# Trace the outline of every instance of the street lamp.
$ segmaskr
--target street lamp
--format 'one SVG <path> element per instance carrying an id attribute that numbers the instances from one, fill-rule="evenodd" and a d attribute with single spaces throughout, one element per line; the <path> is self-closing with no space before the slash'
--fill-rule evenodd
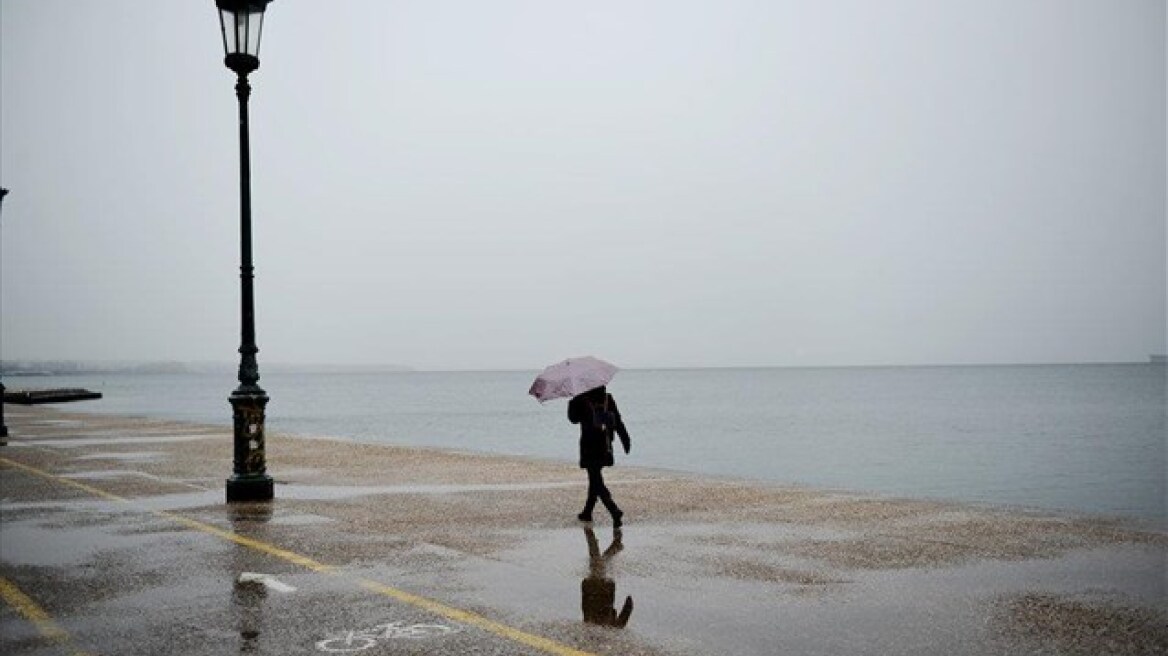
<path id="1" fill-rule="evenodd" d="M 259 67 L 258 53 L 264 12 L 270 0 L 215 0 L 219 13 L 225 53 L 225 65 L 237 74 L 236 92 L 239 103 L 241 217 L 241 340 L 238 378 L 240 386 L 231 393 L 230 402 L 233 408 L 234 444 L 233 474 L 226 482 L 226 502 L 269 500 L 273 498 L 273 479 L 266 474 L 264 425 L 265 407 L 270 398 L 258 384 L 259 376 L 256 355 L 258 351 L 255 341 L 252 249 L 250 205 L 250 170 L 247 101 L 251 91 L 246 76 Z"/>

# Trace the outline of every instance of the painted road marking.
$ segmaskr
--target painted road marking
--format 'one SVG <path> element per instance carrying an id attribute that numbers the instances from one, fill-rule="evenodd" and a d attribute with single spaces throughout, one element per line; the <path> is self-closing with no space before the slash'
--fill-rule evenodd
<path id="1" fill-rule="evenodd" d="M 36 420 L 28 422 L 31 425 L 79 425 L 83 423 L 81 420 L 65 419 L 47 419 L 43 420 Z"/>
<path id="2" fill-rule="evenodd" d="M 407 639 L 414 640 L 445 636 L 458 631 L 455 627 L 439 624 L 417 624 L 407 625 L 401 622 L 388 622 L 365 630 L 336 632 L 315 644 L 320 651 L 335 653 L 352 653 L 376 646 L 379 640 Z"/>
<path id="3" fill-rule="evenodd" d="M 276 591 L 284 593 L 288 593 L 296 591 L 295 587 L 284 583 L 272 576 L 267 574 L 248 572 L 242 572 L 237 579 L 240 584 L 257 583 Z"/>
<path id="4" fill-rule="evenodd" d="M 557 656 L 591 656 L 595 655 L 546 638 L 511 627 L 473 612 L 460 609 L 368 579 L 358 578 L 354 580 L 360 587 L 457 622 L 476 627 L 514 642 Z M 144 508 L 132 501 L 78 481 L 64 478 L 26 464 L 0 457 L 0 463 L 55 482 L 82 490 L 104 499 L 136 506 L 144 512 L 165 518 L 193 529 L 287 561 L 317 572 L 346 576 L 333 567 L 288 550 L 167 511 Z"/>
<path id="5" fill-rule="evenodd" d="M 103 470 L 99 471 L 75 472 L 62 477 L 65 478 L 95 480 L 105 480 L 113 478 L 140 477 L 162 483 L 184 486 L 206 492 L 211 492 L 208 488 L 183 481 L 134 470 Z"/>
<path id="6" fill-rule="evenodd" d="M 116 437 L 104 438 L 87 437 L 69 438 L 25 439 L 10 440 L 9 446 L 47 446 L 69 448 L 92 446 L 103 446 L 133 444 L 172 443 L 198 441 L 215 437 L 221 437 L 224 433 L 202 433 L 196 434 Z"/>
<path id="7" fill-rule="evenodd" d="M 8 580 L 0 576 L 0 598 L 35 625 L 40 634 L 53 642 L 66 644 L 71 646 L 70 636 L 34 601 Z M 73 656 L 88 656 L 87 652 L 72 649 Z"/>

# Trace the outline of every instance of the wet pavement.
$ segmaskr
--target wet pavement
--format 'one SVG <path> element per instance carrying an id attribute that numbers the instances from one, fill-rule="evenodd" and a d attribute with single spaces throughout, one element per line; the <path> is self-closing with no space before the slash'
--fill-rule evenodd
<path id="1" fill-rule="evenodd" d="M 7 654 L 699 654 L 1168 654 L 1168 533 L 1161 527 L 1117 519 L 868 496 L 617 466 L 605 474 L 626 515 L 624 529 L 615 532 L 599 507 L 594 526 L 575 521 L 587 482 L 574 465 L 544 460 L 268 435 L 268 463 L 277 498 L 266 504 L 224 504 L 224 479 L 231 473 L 231 435 L 223 428 L 8 405 L 5 413 L 11 436 L 0 454 L 0 651 Z"/>

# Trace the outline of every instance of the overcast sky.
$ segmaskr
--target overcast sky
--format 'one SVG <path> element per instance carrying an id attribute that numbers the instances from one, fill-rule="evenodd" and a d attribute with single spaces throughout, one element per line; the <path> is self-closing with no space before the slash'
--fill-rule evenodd
<path id="1" fill-rule="evenodd" d="M 441 0 L 275 1 L 268 10 L 250 107 L 258 361 L 276 363 L 397 363 L 425 369 L 537 368 L 564 357 L 592 353 L 629 367 L 1132 361 L 1165 351 L 1166 53 L 1164 0 L 599 0 L 592 2 Z M 12 191 L 3 205 L 0 355 L 5 359 L 236 360 L 239 343 L 239 156 L 234 75 L 225 67 L 214 1 L 0 0 L 0 184 Z"/>

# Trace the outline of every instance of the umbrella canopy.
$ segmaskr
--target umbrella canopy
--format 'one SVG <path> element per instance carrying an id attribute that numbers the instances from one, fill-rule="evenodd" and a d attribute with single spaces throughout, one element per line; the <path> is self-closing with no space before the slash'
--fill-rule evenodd
<path id="1" fill-rule="evenodd" d="M 569 398 L 590 390 L 606 385 L 611 381 L 618 369 L 615 365 L 591 356 L 571 358 L 547 367 L 536 377 L 528 392 L 541 403 L 558 398 Z"/>

